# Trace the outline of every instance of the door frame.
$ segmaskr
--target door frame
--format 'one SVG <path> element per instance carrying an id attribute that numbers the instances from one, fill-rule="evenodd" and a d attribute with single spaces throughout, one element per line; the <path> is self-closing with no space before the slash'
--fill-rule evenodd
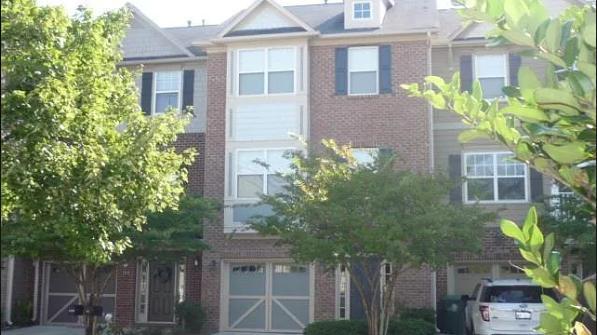
<path id="1" fill-rule="evenodd" d="M 281 259 L 231 259 L 221 260 L 220 265 L 220 319 L 219 329 L 223 332 L 245 332 L 274 333 L 279 334 L 279 332 L 297 334 L 302 334 L 302 330 L 276 330 L 272 329 L 266 330 L 262 329 L 246 330 L 239 330 L 228 327 L 229 277 L 230 268 L 231 264 L 263 264 L 265 267 L 266 288 L 265 297 L 266 314 L 265 319 L 266 328 L 271 328 L 271 308 L 272 296 L 271 289 L 273 274 L 273 264 L 282 264 L 297 265 L 294 261 L 287 258 Z M 309 270 L 309 317 L 308 324 L 314 321 L 315 291 L 315 268 L 314 264 L 306 264 Z"/>
<path id="2" fill-rule="evenodd" d="M 151 270 L 149 265 L 150 261 L 142 258 L 137 259 L 135 287 L 135 322 L 142 324 L 165 325 L 171 325 L 176 323 L 176 315 L 173 310 L 173 317 L 172 321 L 148 321 L 149 315 L 148 316 L 149 307 L 149 277 L 145 294 L 145 313 L 141 314 L 140 310 L 141 298 L 141 277 L 142 265 L 144 261 L 147 262 L 148 275 Z M 186 260 L 182 260 L 179 262 L 169 262 L 173 264 L 174 275 L 173 286 L 174 284 L 173 295 L 173 309 L 177 303 L 184 299 L 184 294 L 186 294 L 186 286 L 182 297 L 178 297 L 178 290 L 180 285 L 179 281 L 180 277 L 179 274 L 181 265 L 182 267 L 183 265 L 185 273 L 186 271 Z M 185 276 L 181 279 L 186 281 L 186 273 Z"/>

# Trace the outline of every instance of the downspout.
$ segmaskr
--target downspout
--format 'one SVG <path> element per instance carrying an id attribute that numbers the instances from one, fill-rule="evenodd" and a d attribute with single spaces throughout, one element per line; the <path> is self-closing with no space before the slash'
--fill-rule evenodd
<path id="1" fill-rule="evenodd" d="M 434 168 L 435 164 L 434 153 L 434 146 L 433 107 L 429 102 L 428 106 L 429 130 L 429 147 L 430 165 L 429 170 L 432 175 L 435 169 Z M 435 311 L 437 308 L 437 272 L 432 270 L 431 285 L 431 299 L 432 307 Z M 427 70 L 427 75 L 433 75 L 432 62 L 432 52 L 431 33 L 427 32 L 428 41 Z"/>
<path id="2" fill-rule="evenodd" d="M 37 321 L 38 315 L 38 309 L 39 279 L 39 267 L 40 261 L 35 259 L 34 264 L 34 283 L 33 304 L 33 310 L 32 321 Z"/>
<path id="3" fill-rule="evenodd" d="M 12 306 L 13 288 L 14 278 L 14 266 L 15 260 L 14 256 L 9 256 L 8 262 L 7 277 L 6 295 L 4 319 L 5 318 L 4 322 L 10 325 L 12 324 L 11 320 Z"/>

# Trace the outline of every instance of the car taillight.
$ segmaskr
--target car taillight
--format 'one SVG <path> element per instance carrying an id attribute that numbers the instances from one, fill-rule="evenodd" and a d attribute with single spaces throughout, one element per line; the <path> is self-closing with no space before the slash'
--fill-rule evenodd
<path id="1" fill-rule="evenodd" d="M 481 316 L 482 320 L 488 322 L 490 321 L 490 310 L 489 306 L 480 306 L 479 309 Z"/>

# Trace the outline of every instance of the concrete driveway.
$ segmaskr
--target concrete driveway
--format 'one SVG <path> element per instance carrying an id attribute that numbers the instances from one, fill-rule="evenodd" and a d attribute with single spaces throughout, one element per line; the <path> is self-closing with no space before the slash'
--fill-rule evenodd
<path id="1" fill-rule="evenodd" d="M 81 328 L 64 327 L 56 326 L 32 326 L 34 327 L 29 327 L 10 330 L 3 330 L 1 335 L 64 335 L 83 335 L 85 331 Z"/>

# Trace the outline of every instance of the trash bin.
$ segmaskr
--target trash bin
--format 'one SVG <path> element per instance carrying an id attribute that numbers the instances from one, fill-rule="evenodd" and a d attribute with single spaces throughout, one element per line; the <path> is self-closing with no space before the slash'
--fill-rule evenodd
<path id="1" fill-rule="evenodd" d="M 466 301 L 463 301 L 461 295 L 449 295 L 440 300 L 437 311 L 437 325 L 441 332 L 445 334 L 464 335 L 466 334 L 465 325 L 465 313 Z"/>

